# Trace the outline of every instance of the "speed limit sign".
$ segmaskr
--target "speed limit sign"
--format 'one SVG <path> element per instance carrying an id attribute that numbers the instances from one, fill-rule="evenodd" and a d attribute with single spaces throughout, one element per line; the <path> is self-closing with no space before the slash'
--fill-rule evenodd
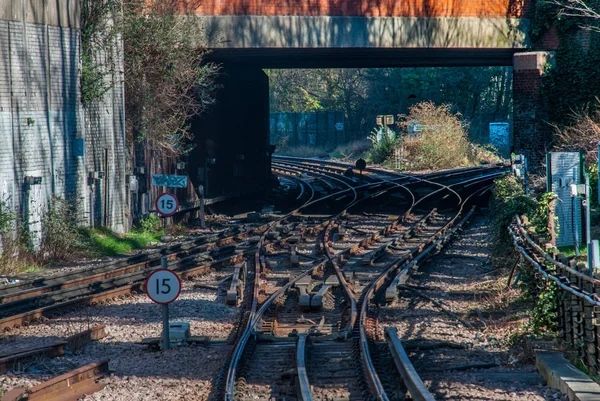
<path id="1" fill-rule="evenodd" d="M 155 206 L 158 213 L 165 217 L 174 215 L 177 210 L 178 206 L 178 201 L 176 196 L 168 193 L 164 193 L 157 198 Z"/>
<path id="2" fill-rule="evenodd" d="M 181 289 L 181 282 L 178 276 L 173 271 L 166 269 L 157 269 L 149 275 L 145 284 L 146 292 L 149 298 L 154 302 L 160 304 L 169 304 L 179 297 Z"/>

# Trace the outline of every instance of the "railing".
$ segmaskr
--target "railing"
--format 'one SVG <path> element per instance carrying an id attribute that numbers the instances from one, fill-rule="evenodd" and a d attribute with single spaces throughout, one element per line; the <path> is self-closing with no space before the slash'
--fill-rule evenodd
<path id="1" fill-rule="evenodd" d="M 599 339 L 600 331 L 598 327 L 600 323 L 600 280 L 586 274 L 587 266 L 583 263 L 573 262 L 574 267 L 563 254 L 555 252 L 551 255 L 547 252 L 555 249 L 544 239 L 528 233 L 521 219 L 517 216 L 514 222 L 509 228 L 515 247 L 525 259 L 536 268 L 538 272 L 544 279 L 555 282 L 559 289 L 558 309 L 560 336 L 565 344 L 572 347 L 576 352 L 576 358 L 581 359 L 592 372 L 597 374 L 600 366 L 600 344 Z"/>

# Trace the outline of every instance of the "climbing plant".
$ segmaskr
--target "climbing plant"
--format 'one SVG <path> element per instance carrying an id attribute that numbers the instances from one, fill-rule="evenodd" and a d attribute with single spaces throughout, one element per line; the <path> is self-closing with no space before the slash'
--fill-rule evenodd
<path id="1" fill-rule="evenodd" d="M 113 80 L 108 78 L 116 69 L 115 47 L 116 39 L 120 32 L 121 20 L 121 0 L 81 0 L 81 75 L 80 80 L 81 100 L 84 105 L 88 105 L 93 101 L 101 99 L 104 95 L 113 85 Z"/>
<path id="2" fill-rule="evenodd" d="M 537 43 L 550 28 L 554 27 L 559 38 L 559 45 L 556 51 L 555 67 L 547 70 L 542 85 L 542 97 L 546 103 L 546 107 L 549 112 L 550 123 L 561 125 L 573 123 L 574 119 L 573 111 L 585 109 L 592 113 L 596 107 L 587 108 L 588 104 L 593 103 L 600 92 L 600 82 L 596 79 L 600 71 L 600 32 L 596 32 L 600 26 L 600 13 L 597 19 L 589 15 L 578 13 L 573 7 L 583 3 L 592 13 L 600 11 L 600 0 L 537 0 L 535 4 L 530 32 L 533 43 Z"/>

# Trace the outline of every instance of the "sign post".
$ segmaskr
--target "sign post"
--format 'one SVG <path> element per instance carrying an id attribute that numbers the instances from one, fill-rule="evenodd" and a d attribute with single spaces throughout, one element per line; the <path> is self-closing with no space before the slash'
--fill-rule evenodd
<path id="1" fill-rule="evenodd" d="M 200 201 L 200 212 L 201 228 L 206 228 L 205 216 L 204 193 L 204 187 L 203 185 L 199 185 L 198 189 Z"/>
<path id="2" fill-rule="evenodd" d="M 362 176 L 363 170 L 366 169 L 366 162 L 364 159 L 360 158 L 356 161 L 355 166 L 356 168 L 360 170 L 360 174 L 362 178 Z"/>
<path id="3" fill-rule="evenodd" d="M 167 350 L 170 344 L 169 335 L 169 315 L 168 304 L 173 302 L 179 296 L 181 289 L 181 282 L 178 275 L 168 269 L 167 258 L 163 256 L 161 260 L 161 268 L 154 271 L 150 274 L 146 280 L 145 285 L 146 292 L 149 298 L 154 302 L 162 305 L 163 328 L 162 329 L 162 349 Z"/>
<path id="4" fill-rule="evenodd" d="M 175 195 L 168 193 L 162 193 L 156 200 L 155 208 L 158 212 L 163 218 L 163 225 L 166 232 L 167 219 L 166 218 L 175 214 L 179 206 L 177 197 Z"/>

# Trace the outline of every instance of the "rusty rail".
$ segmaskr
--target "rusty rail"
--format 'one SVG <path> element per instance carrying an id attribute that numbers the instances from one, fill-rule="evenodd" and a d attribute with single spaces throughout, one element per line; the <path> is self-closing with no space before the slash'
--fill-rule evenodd
<path id="1" fill-rule="evenodd" d="M 89 364 L 39 384 L 28 389 L 22 388 L 11 389 L 2 397 L 2 401 L 11 401 L 26 400 L 33 401 L 37 400 L 44 401 L 76 401 L 84 395 L 93 393 L 103 389 L 105 385 L 97 383 L 97 380 L 101 378 L 109 372 L 109 359 L 105 359 L 100 361 Z"/>
<path id="2" fill-rule="evenodd" d="M 25 362 L 38 357 L 55 357 L 64 355 L 66 347 L 72 351 L 77 350 L 89 343 L 106 337 L 105 329 L 105 325 L 98 325 L 89 329 L 71 336 L 63 340 L 56 341 L 48 345 L 32 347 L 4 353 L 0 353 L 0 374 L 4 373 L 8 370 L 12 369 Z"/>
<path id="3" fill-rule="evenodd" d="M 0 354 L 0 375 L 11 369 L 28 360 L 38 357 L 44 356 L 55 357 L 64 355 L 67 341 L 57 341 L 48 345 L 21 350 L 11 353 L 6 353 Z"/>
<path id="4" fill-rule="evenodd" d="M 86 295 L 84 294 L 80 297 L 57 303 L 47 306 L 0 319 L 0 331 L 28 325 L 32 322 L 53 316 L 56 311 L 71 308 L 93 305 L 122 296 L 128 295 L 134 292 L 143 292 L 143 280 L 146 274 L 142 274 L 143 278 L 132 284 L 122 286 L 93 294 Z M 204 264 L 183 270 L 175 268 L 172 270 L 177 274 L 183 278 L 207 272 L 213 267 L 239 259 L 240 255 L 232 255 L 232 256 L 206 264 Z"/>

